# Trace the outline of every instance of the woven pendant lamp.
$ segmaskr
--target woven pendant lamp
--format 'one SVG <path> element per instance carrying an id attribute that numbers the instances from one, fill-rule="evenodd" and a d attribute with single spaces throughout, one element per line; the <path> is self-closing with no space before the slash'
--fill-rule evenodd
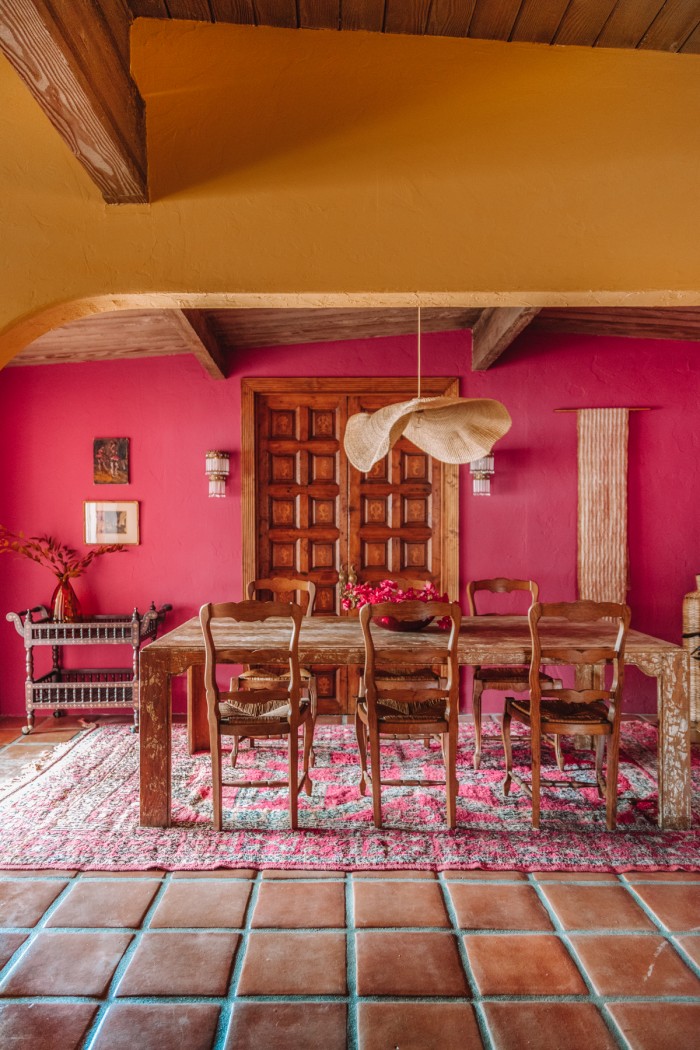
<path id="1" fill-rule="evenodd" d="M 420 384 L 421 371 L 420 354 L 420 307 L 418 307 L 418 383 L 417 396 L 409 401 L 389 405 L 373 413 L 358 413 L 348 418 L 344 439 L 345 450 L 352 465 L 365 473 L 386 454 L 401 436 L 407 437 L 413 444 L 439 461 L 453 464 L 468 463 L 488 455 L 496 441 L 510 429 L 513 421 L 503 403 L 489 398 L 421 397 Z"/>

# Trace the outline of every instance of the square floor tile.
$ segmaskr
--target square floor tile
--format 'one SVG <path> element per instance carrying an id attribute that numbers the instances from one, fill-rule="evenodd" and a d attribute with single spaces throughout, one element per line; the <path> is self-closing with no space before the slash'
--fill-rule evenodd
<path id="1" fill-rule="evenodd" d="M 621 1002 L 609 1004 L 607 1008 L 624 1035 L 629 1050 L 689 1050 L 700 1045 L 700 1003 L 672 1003 L 666 1002 L 650 1003 Z"/>
<path id="2" fill-rule="evenodd" d="M 80 1003 L 9 1003 L 0 1005 L 0 1045 L 6 1050 L 23 1050 L 27 1048 L 34 1050 L 78 1050 L 98 1008 L 96 1004 Z"/>
<path id="3" fill-rule="evenodd" d="M 28 934 L 18 933 L 0 933 L 0 969 L 2 969 L 12 957 L 16 951 L 26 940 Z"/>
<path id="4" fill-rule="evenodd" d="M 344 879 L 344 872 L 340 871 L 311 869 L 265 869 L 262 874 L 263 880 L 290 879 L 290 880 L 301 879 L 307 880 L 312 879 Z"/>
<path id="5" fill-rule="evenodd" d="M 565 929 L 606 929 L 651 930 L 657 928 L 634 900 L 624 886 L 576 885 L 562 883 L 543 884 L 542 891 Z"/>
<path id="6" fill-rule="evenodd" d="M 501 935 L 468 935 L 464 938 L 474 978 L 480 993 L 485 996 L 498 995 L 586 995 L 588 990 L 573 960 L 557 937 L 544 934 L 540 935 L 505 934 Z"/>
<path id="7" fill-rule="evenodd" d="M 345 926 L 345 884 L 340 882 L 326 882 L 270 881 L 261 884 L 252 919 L 252 927 L 257 928 L 324 928 Z"/>
<path id="8" fill-rule="evenodd" d="M 600 882 L 619 883 L 618 876 L 612 872 L 559 872 L 549 871 L 547 872 L 533 872 L 534 878 L 539 882 Z"/>
<path id="9" fill-rule="evenodd" d="M 635 885 L 636 892 L 667 930 L 689 931 L 700 927 L 700 883 L 663 884 Z"/>
<path id="10" fill-rule="evenodd" d="M 355 921 L 356 927 L 447 927 L 451 925 L 445 906 L 442 889 L 437 882 L 405 882 L 378 880 L 362 882 L 353 880 L 353 890 Z"/>
<path id="11" fill-rule="evenodd" d="M 591 1003 L 539 1002 L 493 1002 L 483 1004 L 488 1030 L 496 1050 L 576 1050 L 615 1050 L 617 1044 L 596 1007 Z"/>
<path id="12" fill-rule="evenodd" d="M 450 884 L 449 891 L 455 910 L 459 927 L 466 929 L 489 929 L 552 930 L 552 923 L 535 890 L 530 886 L 518 884 L 479 884 L 459 882 Z"/>
<path id="13" fill-rule="evenodd" d="M 347 1050 L 347 1010 L 344 1003 L 314 1003 L 244 1002 L 237 1004 L 234 1008 L 224 1050 L 317 1050 Z"/>
<path id="14" fill-rule="evenodd" d="M 176 1003 L 158 1004 L 115 1003 L 109 1008 L 95 1040 L 91 1045 L 91 1050 L 166 1050 L 211 1050 L 216 1032 L 220 1010 L 219 1006 L 208 1004 L 182 1004 Z"/>
<path id="15" fill-rule="evenodd" d="M 22 880 L 0 880 L 0 924 L 4 927 L 33 927 L 42 917 L 47 909 L 65 888 L 68 884 L 67 880 Z"/>
<path id="16" fill-rule="evenodd" d="M 603 995 L 620 996 L 700 996 L 700 982 L 687 967 L 670 943 L 659 936 L 623 935 L 571 936 L 571 942 L 597 992 Z"/>
<path id="17" fill-rule="evenodd" d="M 504 871 L 472 869 L 473 870 L 446 870 L 441 873 L 446 881 L 506 881 L 510 882 L 517 881 L 521 882 L 527 881 L 527 877 L 525 873 L 517 871 Z"/>
<path id="18" fill-rule="evenodd" d="M 352 878 L 360 880 L 368 879 L 411 880 L 435 880 L 437 876 L 433 871 L 405 869 L 404 870 L 396 869 L 387 870 L 373 869 L 367 869 L 354 872 Z"/>
<path id="19" fill-rule="evenodd" d="M 341 933 L 252 932 L 248 938 L 245 957 L 237 991 L 238 995 L 342 995 L 346 993 L 346 936 Z"/>
<path id="20" fill-rule="evenodd" d="M 116 996 L 227 996 L 234 957 L 240 940 L 239 933 L 208 932 L 164 932 L 144 933 L 117 988 Z"/>
<path id="21" fill-rule="evenodd" d="M 81 873 L 80 880 L 89 879 L 106 879 L 111 880 L 134 879 L 157 879 L 162 880 L 165 875 L 165 871 L 160 869 L 144 869 L 142 870 L 114 871 L 100 870 L 85 871 Z"/>
<path id="22" fill-rule="evenodd" d="M 138 928 L 161 884 L 160 880 L 123 880 L 107 881 L 82 879 L 75 882 L 46 923 L 46 927 L 107 928 Z"/>
<path id="23" fill-rule="evenodd" d="M 698 967 L 700 967 L 700 933 L 694 935 L 680 936 L 676 938 L 677 941 Z"/>
<path id="24" fill-rule="evenodd" d="M 239 928 L 243 926 L 252 884 L 246 880 L 230 880 L 224 893 L 219 880 L 203 879 L 191 884 L 185 880 L 171 881 L 167 886 L 150 921 L 151 928 L 177 927 L 226 927 Z"/>
<path id="25" fill-rule="evenodd" d="M 624 880 L 634 884 L 641 882 L 681 882 L 700 883 L 700 871 L 696 872 L 661 871 L 647 872 L 630 872 L 625 874 Z"/>
<path id="26" fill-rule="evenodd" d="M 379 931 L 367 931 L 356 934 L 357 972 L 357 989 L 359 995 L 436 996 L 455 997 L 468 995 L 468 984 L 462 965 L 455 936 L 449 933 L 427 932 L 407 932 L 398 930 L 389 932 Z"/>
<path id="27" fill-rule="evenodd" d="M 394 1050 L 398 1047 L 402 1050 L 424 1050 L 439 1046 L 440 1050 L 481 1050 L 482 1042 L 472 1006 L 464 1003 L 421 1003 L 402 1001 L 398 1002 L 364 1002 L 359 1004 L 359 1050 Z"/>
<path id="28" fill-rule="evenodd" d="M 217 869 L 202 871 L 176 871 L 171 874 L 172 879 L 219 879 L 254 879 L 257 873 L 255 869 L 245 868 L 236 868 L 234 869 Z"/>
<path id="29" fill-rule="evenodd" d="M 104 932 L 82 933 L 39 932 L 17 965 L 0 985 L 0 996 L 49 996 L 53 995 L 100 996 L 105 994 L 118 963 L 133 937 L 131 933 Z"/>

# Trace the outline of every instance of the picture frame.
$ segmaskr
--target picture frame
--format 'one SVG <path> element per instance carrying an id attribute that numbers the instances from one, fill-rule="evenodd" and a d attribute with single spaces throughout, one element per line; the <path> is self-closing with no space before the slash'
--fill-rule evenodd
<path id="1" fill-rule="evenodd" d="M 130 439 L 126 437 L 104 438 L 99 437 L 93 439 L 93 483 L 98 484 L 129 484 L 129 451 Z"/>
<path id="2" fill-rule="evenodd" d="M 84 543 L 97 545 L 117 543 L 127 545 L 139 545 L 139 501 L 84 501 Z"/>

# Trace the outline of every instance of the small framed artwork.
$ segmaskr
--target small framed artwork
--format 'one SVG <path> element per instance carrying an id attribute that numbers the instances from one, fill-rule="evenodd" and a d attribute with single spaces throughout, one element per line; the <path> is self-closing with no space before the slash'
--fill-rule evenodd
<path id="1" fill-rule="evenodd" d="M 85 544 L 139 544 L 139 501 L 84 501 Z"/>
<path id="2" fill-rule="evenodd" d="M 129 482 L 129 438 L 94 438 L 93 443 L 93 479 L 95 484 L 125 484 Z"/>

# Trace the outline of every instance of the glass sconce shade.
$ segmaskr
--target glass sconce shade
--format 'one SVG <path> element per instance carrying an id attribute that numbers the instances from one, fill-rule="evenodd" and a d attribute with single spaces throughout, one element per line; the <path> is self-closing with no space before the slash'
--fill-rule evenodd
<path id="1" fill-rule="evenodd" d="M 491 492 L 490 479 L 494 472 L 494 455 L 489 455 L 470 462 L 470 472 L 472 476 L 473 484 L 473 495 L 489 496 Z"/>
<path id="2" fill-rule="evenodd" d="M 206 461 L 205 472 L 209 480 L 209 496 L 220 498 L 225 496 L 226 492 L 226 481 L 230 472 L 230 457 L 228 452 L 214 450 L 206 452 Z"/>

